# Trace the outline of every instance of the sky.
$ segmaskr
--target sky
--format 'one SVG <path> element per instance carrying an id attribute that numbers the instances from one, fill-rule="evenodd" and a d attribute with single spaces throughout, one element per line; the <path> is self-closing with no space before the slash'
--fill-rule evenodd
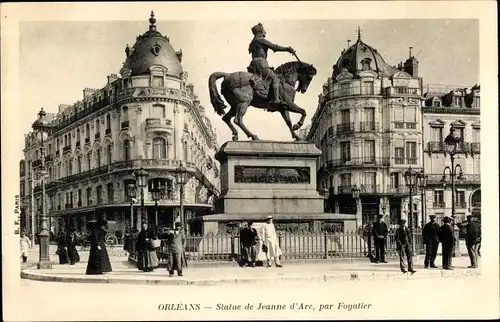
<path id="1" fill-rule="evenodd" d="M 301 60 L 313 64 L 318 71 L 305 94 L 297 94 L 296 103 L 307 111 L 307 125 L 317 108 L 318 96 L 342 50 L 347 47 L 347 40 L 351 40 L 351 46 L 357 39 L 357 27 L 361 27 L 361 37 L 364 42 L 377 49 L 387 63 L 393 66 L 408 58 L 408 47 L 413 46 L 413 53 L 419 60 L 419 72 L 426 84 L 445 84 L 469 87 L 479 82 L 479 20 L 403 20 L 304 20 L 168 21 L 168 12 L 156 11 L 157 30 L 169 37 L 174 49 L 183 51 L 182 67 L 188 74 L 188 82 L 192 83 L 217 133 L 219 146 L 231 139 L 231 132 L 227 126 L 213 110 L 209 100 L 207 85 L 209 75 L 216 71 L 230 72 L 245 70 L 251 60 L 247 50 L 252 37 L 250 27 L 261 21 L 266 28 L 268 40 L 283 46 L 292 46 Z M 83 88 L 102 88 L 106 83 L 106 76 L 112 73 L 118 74 L 126 57 L 124 52 L 126 45 L 133 46 L 136 37 L 148 30 L 149 11 L 145 11 L 144 21 L 21 22 L 19 26 L 19 79 L 20 93 L 19 126 L 16 135 L 21 141 L 42 106 L 48 112 L 56 112 L 60 104 L 72 104 L 83 98 Z M 275 140 L 290 140 L 290 134 L 280 115 L 250 108 L 244 119 L 247 127 L 262 139 Z M 282 63 L 295 60 L 289 53 L 270 53 L 269 63 L 276 67 Z M 20 143 L 19 158 L 23 157 L 22 152 L 23 144 Z M 240 129 L 240 140 L 246 138 Z M 292 117 L 294 121 L 299 120 L 297 115 Z"/>

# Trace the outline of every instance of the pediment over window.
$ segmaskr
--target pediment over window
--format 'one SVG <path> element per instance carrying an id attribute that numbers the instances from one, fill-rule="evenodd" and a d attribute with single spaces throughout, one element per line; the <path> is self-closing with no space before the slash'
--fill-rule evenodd
<path id="1" fill-rule="evenodd" d="M 480 121 L 477 122 L 472 124 L 472 127 L 475 129 L 480 129 Z"/>
<path id="2" fill-rule="evenodd" d="M 461 120 L 457 120 L 457 121 L 451 123 L 451 127 L 456 128 L 464 128 L 466 125 L 466 123 Z"/>
<path id="3" fill-rule="evenodd" d="M 445 122 L 439 119 L 436 120 L 429 123 L 430 126 L 436 128 L 443 128 L 445 124 Z"/>

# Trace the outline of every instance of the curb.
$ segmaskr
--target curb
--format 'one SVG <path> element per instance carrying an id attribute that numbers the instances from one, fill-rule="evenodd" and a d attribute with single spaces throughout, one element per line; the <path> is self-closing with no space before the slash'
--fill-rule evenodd
<path id="1" fill-rule="evenodd" d="M 415 275 L 403 274 L 399 272 L 381 273 L 358 273 L 354 270 L 351 272 L 345 272 L 334 274 L 328 274 L 313 276 L 300 276 L 278 277 L 274 276 L 268 277 L 246 278 L 230 278 L 214 280 L 190 280 L 171 278 L 173 279 L 137 279 L 113 278 L 102 275 L 98 277 L 90 278 L 85 276 L 79 277 L 66 277 L 38 274 L 22 271 L 20 278 L 38 281 L 49 282 L 74 283 L 115 284 L 154 285 L 201 285 L 240 284 L 258 283 L 261 282 L 271 283 L 293 281 L 320 281 L 324 282 L 333 281 L 354 281 L 352 282 L 371 280 L 404 279 L 416 279 L 433 277 L 438 278 L 463 277 L 480 276 L 480 272 L 470 269 L 449 272 L 439 271 L 427 272 L 423 274 L 416 273 Z"/>

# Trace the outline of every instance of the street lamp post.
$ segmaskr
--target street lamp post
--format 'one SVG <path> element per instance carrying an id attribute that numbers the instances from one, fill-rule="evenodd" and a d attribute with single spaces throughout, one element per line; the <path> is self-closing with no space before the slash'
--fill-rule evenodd
<path id="1" fill-rule="evenodd" d="M 359 208 L 358 210 L 358 206 L 360 199 L 360 188 L 355 185 L 354 185 L 351 190 L 352 196 L 355 201 L 356 205 L 355 210 L 356 208 L 356 213 L 357 215 Z M 363 225 L 362 220 L 362 216 L 360 222 L 361 226 Z"/>
<path id="2" fill-rule="evenodd" d="M 455 209 L 455 196 L 456 192 L 455 183 L 455 177 L 460 180 L 463 178 L 463 172 L 460 164 L 455 164 L 455 156 L 457 149 L 458 145 L 462 140 L 455 135 L 455 129 L 451 126 L 450 132 L 444 141 L 446 147 L 446 151 L 450 156 L 451 166 L 446 166 L 443 171 L 442 181 L 445 186 L 446 182 L 446 173 L 448 173 L 451 179 L 452 193 L 452 223 L 456 240 L 454 249 L 453 256 L 459 256 L 459 247 L 458 228 L 456 224 L 455 218 L 456 214 Z M 459 172 L 457 176 L 457 169 L 459 169 Z"/>
<path id="3" fill-rule="evenodd" d="M 187 232 L 187 228 L 185 223 L 183 203 L 184 195 L 184 185 L 187 183 L 188 179 L 188 174 L 187 170 L 183 165 L 182 160 L 179 165 L 180 166 L 176 168 L 175 173 L 176 182 L 179 187 L 180 205 L 179 203 L 180 209 L 180 216 L 181 224 L 185 232 Z"/>
<path id="4" fill-rule="evenodd" d="M 135 202 L 137 202 L 136 197 L 136 185 L 133 183 L 129 183 L 127 186 L 127 197 L 129 198 L 130 202 L 130 227 L 131 231 L 132 231 L 134 224 L 134 211 L 133 207 Z"/>
<path id="5" fill-rule="evenodd" d="M 155 204 L 155 225 L 157 228 L 158 224 L 158 201 L 164 198 L 165 192 L 165 187 L 163 186 L 156 186 L 152 189 L 151 194 L 152 192 L 152 199 L 154 200 Z"/>
<path id="6" fill-rule="evenodd" d="M 410 167 L 409 168 L 404 174 L 405 182 L 409 190 L 409 216 L 408 220 L 409 224 L 409 228 L 412 242 L 411 245 L 412 254 L 414 254 L 414 238 L 413 231 L 414 233 L 413 214 L 413 193 L 417 188 L 417 178 L 419 174 L 419 173 L 414 170 Z"/>
<path id="7" fill-rule="evenodd" d="M 421 224 L 422 230 L 424 226 L 426 221 L 426 217 L 425 196 L 425 190 L 427 185 L 428 175 L 424 173 L 423 169 L 418 175 L 417 180 L 418 178 L 418 184 L 419 188 L 421 191 Z"/>
<path id="8" fill-rule="evenodd" d="M 147 183 L 147 178 L 149 174 L 146 170 L 141 167 L 139 170 L 134 173 L 134 175 L 136 178 L 136 184 L 141 190 L 141 217 L 143 214 L 146 218 L 146 222 L 148 222 L 148 217 L 145 206 L 144 201 L 145 201 L 144 192 L 144 188 L 146 187 Z M 138 226 L 139 228 L 140 224 L 140 222 Z"/>
<path id="9" fill-rule="evenodd" d="M 40 244 L 39 257 L 39 261 L 37 265 L 37 269 L 48 269 L 52 268 L 49 252 L 49 242 L 50 234 L 48 230 L 48 226 L 45 205 L 45 178 L 46 174 L 45 165 L 45 153 L 44 140 L 48 135 L 50 128 L 50 126 L 45 117 L 46 113 L 42 107 L 38 115 L 38 119 L 33 123 L 32 128 L 36 132 L 40 139 L 41 165 L 40 173 L 41 193 L 41 200 L 42 204 L 40 217 L 41 227 L 39 235 Z"/>

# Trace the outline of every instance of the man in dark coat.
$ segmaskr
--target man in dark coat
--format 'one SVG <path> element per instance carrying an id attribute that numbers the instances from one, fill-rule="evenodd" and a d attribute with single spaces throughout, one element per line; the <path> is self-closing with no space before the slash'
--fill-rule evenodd
<path id="1" fill-rule="evenodd" d="M 395 233 L 396 244 L 396 248 L 398 252 L 400 260 L 400 268 L 403 273 L 407 273 L 404 256 L 406 258 L 408 265 L 408 271 L 413 275 L 416 271 L 413 269 L 412 236 L 409 230 L 405 225 L 406 221 L 405 219 L 401 219 L 400 224 Z"/>
<path id="2" fill-rule="evenodd" d="M 388 233 L 388 228 L 386 224 L 382 219 L 383 215 L 379 214 L 378 219 L 373 225 L 373 232 L 375 248 L 375 263 L 383 262 L 381 263 L 388 263 L 385 260 L 385 249 L 386 241 Z"/>
<path id="3" fill-rule="evenodd" d="M 182 227 L 181 223 L 177 222 L 175 224 L 175 230 L 167 233 L 168 268 L 170 277 L 174 276 L 174 271 L 177 270 L 178 276 L 183 276 L 183 269 L 187 264 L 185 253 L 185 246 L 186 240 Z"/>
<path id="4" fill-rule="evenodd" d="M 250 267 L 255 267 L 255 264 L 257 256 L 258 248 L 257 250 L 258 238 L 259 238 L 256 229 L 252 227 L 253 222 L 249 221 L 246 226 L 240 232 L 240 242 L 242 246 L 242 251 L 243 265 L 247 264 Z"/>
<path id="5" fill-rule="evenodd" d="M 436 268 L 435 261 L 439 244 L 439 225 L 435 221 L 436 215 L 429 215 L 430 221 L 424 225 L 422 233 L 423 237 L 423 242 L 425 246 L 425 254 L 424 267 L 427 268 L 430 266 L 432 268 Z"/>
<path id="6" fill-rule="evenodd" d="M 466 245 L 471 264 L 468 268 L 478 268 L 478 254 L 477 250 L 481 239 L 481 230 L 478 222 L 473 219 L 471 215 L 467 216 L 466 238 Z"/>
<path id="7" fill-rule="evenodd" d="M 57 252 L 59 259 L 59 264 L 64 265 L 62 264 L 67 264 L 69 261 L 68 255 L 67 244 L 66 233 L 62 230 L 58 233 L 57 238 Z"/>
<path id="8" fill-rule="evenodd" d="M 440 228 L 438 233 L 439 239 L 442 245 L 442 265 L 443 269 L 449 270 L 453 270 L 452 263 L 452 257 L 453 249 L 455 242 L 454 232 L 451 223 L 451 218 L 447 216 L 443 218 L 443 224 Z"/>

